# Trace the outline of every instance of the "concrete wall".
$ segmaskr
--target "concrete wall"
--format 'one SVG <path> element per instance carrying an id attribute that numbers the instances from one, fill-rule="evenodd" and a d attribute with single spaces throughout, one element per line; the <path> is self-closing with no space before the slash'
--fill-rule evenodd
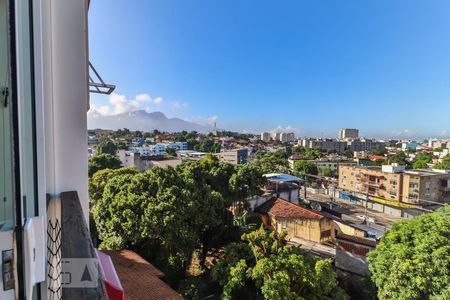
<path id="1" fill-rule="evenodd" d="M 56 1 L 42 0 L 40 4 L 42 15 L 41 31 L 42 35 L 42 59 L 43 63 L 42 74 L 42 80 L 44 111 L 45 130 L 46 192 L 55 195 L 65 191 L 77 191 L 86 218 L 88 221 L 88 201 L 87 152 L 86 148 L 87 134 L 88 86 L 87 2 L 83 0 L 60 0 Z"/>
<path id="2" fill-rule="evenodd" d="M 324 231 L 330 230 L 332 235 L 332 228 L 331 221 L 325 218 L 320 220 L 311 219 L 289 218 L 276 218 L 272 217 L 270 221 L 273 228 L 275 228 L 278 232 L 287 231 L 287 238 L 298 237 L 316 242 L 324 242 L 333 239 L 331 235 L 326 238 L 321 238 Z"/>
<path id="3" fill-rule="evenodd" d="M 353 254 L 346 251 L 342 251 L 337 246 L 336 250 L 335 265 L 338 268 L 355 273 L 361 275 L 370 275 L 370 271 L 369 271 L 367 262 L 366 257 L 358 255 Z"/>

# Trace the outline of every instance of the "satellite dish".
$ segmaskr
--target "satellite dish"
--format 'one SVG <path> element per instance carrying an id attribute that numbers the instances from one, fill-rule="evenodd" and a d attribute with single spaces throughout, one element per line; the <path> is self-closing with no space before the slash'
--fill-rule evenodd
<path id="1" fill-rule="evenodd" d="M 312 202 L 311 204 L 311 208 L 315 211 L 319 211 L 319 213 L 322 209 L 321 205 L 317 202 Z"/>

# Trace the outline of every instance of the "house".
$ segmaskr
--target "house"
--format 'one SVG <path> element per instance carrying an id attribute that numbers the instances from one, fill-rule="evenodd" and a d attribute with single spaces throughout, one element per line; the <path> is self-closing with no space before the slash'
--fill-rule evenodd
<path id="1" fill-rule="evenodd" d="M 307 240 L 319 243 L 323 243 L 332 239 L 333 226 L 331 220 L 326 217 L 322 214 L 277 197 L 273 197 L 256 208 L 255 211 L 262 215 L 262 219 L 265 226 L 273 229 L 280 233 L 286 230 L 288 239 L 298 237 Z"/>

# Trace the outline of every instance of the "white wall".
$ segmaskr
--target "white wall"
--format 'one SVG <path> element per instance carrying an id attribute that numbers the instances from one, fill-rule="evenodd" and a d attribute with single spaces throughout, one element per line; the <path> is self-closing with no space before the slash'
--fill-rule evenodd
<path id="1" fill-rule="evenodd" d="M 85 0 L 60 0 L 56 1 L 42 0 L 43 13 L 44 59 L 45 133 L 47 192 L 56 196 L 63 191 L 77 190 L 86 218 L 88 217 L 87 156 L 87 131 L 88 79 L 87 10 L 87 4 Z"/>

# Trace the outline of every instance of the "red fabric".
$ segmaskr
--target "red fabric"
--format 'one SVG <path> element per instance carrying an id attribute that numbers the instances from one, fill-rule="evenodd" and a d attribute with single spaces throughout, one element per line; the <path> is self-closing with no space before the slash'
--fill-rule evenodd
<path id="1" fill-rule="evenodd" d="M 109 300 L 126 300 L 125 294 L 118 277 L 110 256 L 104 253 L 97 249 L 96 250 L 99 261 L 100 269 L 102 273 Z"/>

